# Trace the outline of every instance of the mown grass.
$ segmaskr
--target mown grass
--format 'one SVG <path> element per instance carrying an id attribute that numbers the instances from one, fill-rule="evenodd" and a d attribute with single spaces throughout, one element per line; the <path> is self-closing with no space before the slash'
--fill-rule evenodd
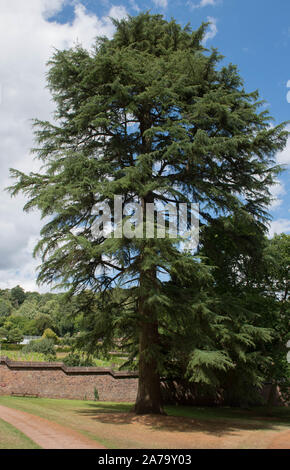
<path id="1" fill-rule="evenodd" d="M 165 422 L 146 419 L 142 425 L 142 430 L 134 427 L 135 416 L 132 412 L 133 403 L 102 402 L 75 400 L 13 397 L 3 396 L 0 399 L 0 404 L 24 411 L 58 423 L 73 429 L 111 449 L 128 448 L 146 448 L 143 439 L 147 439 L 149 447 L 163 448 L 164 444 L 162 440 L 163 432 L 167 430 Z M 195 429 L 199 431 L 204 430 L 206 436 L 212 432 L 220 432 L 231 435 L 232 431 L 246 430 L 255 431 L 278 431 L 290 429 L 290 411 L 286 408 L 272 408 L 270 416 L 267 408 L 262 407 L 243 410 L 236 408 L 220 408 L 177 406 L 166 406 L 165 410 L 169 417 L 190 418 L 201 424 L 191 424 L 178 420 L 172 424 L 170 431 L 176 430 L 179 439 Z"/>
<path id="2" fill-rule="evenodd" d="M 39 449 L 40 447 L 20 431 L 8 423 L 0 419 L 0 449 Z"/>
<path id="3" fill-rule="evenodd" d="M 290 407 L 274 407 L 270 409 L 262 406 L 246 409 L 226 407 L 210 407 L 188 406 L 182 406 L 166 405 L 165 410 L 167 415 L 201 420 L 223 420 L 228 419 L 233 420 L 253 420 L 257 421 L 266 419 L 268 421 L 278 422 L 290 426 Z M 64 399 L 34 398 L 0 396 L 0 404 L 9 406 L 36 414 L 45 417 L 49 418 L 66 411 L 86 409 L 89 406 L 93 406 L 96 413 L 127 413 L 132 411 L 134 403 L 92 401 Z"/>
<path id="4" fill-rule="evenodd" d="M 169 416 L 176 416 L 197 419 L 201 420 L 205 419 L 214 420 L 237 420 L 235 421 L 243 420 L 258 421 L 267 419 L 268 421 L 290 426 L 290 407 L 274 407 L 270 409 L 266 407 L 254 407 L 247 409 L 224 407 L 201 407 L 179 406 L 167 406 L 166 411 Z"/>

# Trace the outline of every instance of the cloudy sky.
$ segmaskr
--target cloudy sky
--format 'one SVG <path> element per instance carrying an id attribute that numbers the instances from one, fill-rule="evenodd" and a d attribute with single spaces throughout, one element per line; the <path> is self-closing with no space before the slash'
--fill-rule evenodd
<path id="1" fill-rule="evenodd" d="M 25 201 L 22 197 L 11 198 L 4 190 L 9 184 L 9 167 L 30 171 L 39 168 L 29 152 L 33 142 L 31 118 L 50 119 L 54 107 L 45 85 L 46 63 L 55 48 L 62 49 L 70 47 L 77 41 L 89 49 L 97 35 L 112 37 L 114 29 L 109 17 L 121 18 L 129 14 L 137 14 L 141 9 L 164 14 L 167 19 L 174 17 L 183 25 L 190 22 L 195 29 L 203 21 L 211 21 L 205 40 L 208 47 L 215 46 L 225 57 L 225 62 L 232 62 L 238 65 L 248 91 L 259 88 L 262 98 L 266 100 L 271 114 L 277 123 L 290 119 L 290 68 L 289 64 L 290 36 L 290 4 L 285 0 L 194 0 L 185 1 L 167 0 L 116 0 L 116 4 L 108 0 L 0 0 L 0 7 L 0 140 L 0 288 L 12 287 L 20 283 L 26 290 L 49 290 L 44 287 L 40 289 L 35 284 L 35 269 L 40 260 L 33 260 L 32 252 L 42 224 L 38 213 L 23 213 L 22 208 Z M 273 220 L 269 234 L 284 232 L 290 233 L 290 194 L 289 183 L 290 141 L 283 153 L 277 155 L 277 161 L 286 165 L 287 169 L 273 189 L 273 194 L 276 198 L 271 209 Z"/>

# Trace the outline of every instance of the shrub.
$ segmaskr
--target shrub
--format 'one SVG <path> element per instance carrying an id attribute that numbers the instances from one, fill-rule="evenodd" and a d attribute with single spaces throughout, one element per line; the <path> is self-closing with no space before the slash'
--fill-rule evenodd
<path id="1" fill-rule="evenodd" d="M 61 338 L 59 338 L 59 343 L 61 346 L 70 347 L 74 344 L 75 340 L 75 338 L 68 333 L 67 333 Z"/>
<path id="2" fill-rule="evenodd" d="M 48 338 L 42 338 L 44 339 L 32 341 L 27 345 L 24 346 L 22 350 L 25 353 L 35 352 L 44 354 L 48 360 L 52 360 L 55 359 L 56 355 L 54 344 L 53 340 L 52 340 Z"/>
<path id="3" fill-rule="evenodd" d="M 52 340 L 54 344 L 58 342 L 58 337 L 54 331 L 52 329 L 48 328 L 46 328 L 42 336 L 42 338 L 46 338 Z"/>
<path id="4" fill-rule="evenodd" d="M 12 328 L 12 329 L 8 331 L 8 335 L 7 340 L 9 343 L 20 343 L 23 339 L 23 335 L 19 328 Z"/>
<path id="5" fill-rule="evenodd" d="M 57 352 L 60 353 L 67 353 L 71 351 L 71 347 L 70 346 L 66 346 L 58 345 L 56 347 Z"/>
<path id="6" fill-rule="evenodd" d="M 74 352 L 72 352 L 66 356 L 63 360 L 63 363 L 67 366 L 72 367 L 76 366 L 77 367 L 89 367 L 94 365 L 94 364 L 91 358 L 82 356 L 78 353 Z"/>
<path id="7" fill-rule="evenodd" d="M 7 351 L 21 351 L 23 349 L 24 345 L 20 344 L 14 344 L 8 343 L 3 341 L 2 344 L 2 349 L 5 349 Z"/>

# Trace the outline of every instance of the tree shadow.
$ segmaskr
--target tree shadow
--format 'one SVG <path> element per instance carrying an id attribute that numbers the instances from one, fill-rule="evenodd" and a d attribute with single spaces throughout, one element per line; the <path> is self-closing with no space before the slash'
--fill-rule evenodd
<path id="1" fill-rule="evenodd" d="M 124 425 L 137 424 L 142 425 L 152 430 L 183 433 L 194 433 L 199 432 L 213 435 L 218 437 L 229 434 L 234 434 L 240 431 L 247 431 L 280 430 L 282 425 L 290 428 L 289 422 L 279 420 L 275 423 L 275 418 L 267 417 L 258 417 L 258 416 L 240 419 L 237 417 L 230 418 L 226 417 L 206 418 L 202 419 L 178 416 L 148 415 L 136 415 L 133 410 L 129 411 L 129 407 L 120 404 L 112 405 L 102 405 L 100 402 L 95 404 L 88 404 L 89 408 L 77 411 L 77 413 L 90 418 L 101 423 L 111 425 Z"/>

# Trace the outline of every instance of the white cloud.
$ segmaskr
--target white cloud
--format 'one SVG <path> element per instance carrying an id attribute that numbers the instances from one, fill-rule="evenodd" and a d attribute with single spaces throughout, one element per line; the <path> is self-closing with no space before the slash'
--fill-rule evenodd
<path id="1" fill-rule="evenodd" d="M 192 9 L 201 8 L 208 6 L 216 6 L 219 0 L 202 0 L 198 3 L 188 2 L 188 4 Z"/>
<path id="2" fill-rule="evenodd" d="M 205 34 L 203 41 L 204 46 L 206 44 L 208 40 L 213 39 L 216 35 L 218 31 L 217 24 L 217 19 L 213 17 L 209 16 L 207 18 L 208 23 L 209 21 L 210 23 L 210 24 L 206 33 Z"/>
<path id="3" fill-rule="evenodd" d="M 289 137 L 285 148 L 282 152 L 278 152 L 276 156 L 277 163 L 282 164 L 290 164 L 290 137 Z M 290 132 L 290 125 L 288 125 L 286 129 Z"/>
<path id="4" fill-rule="evenodd" d="M 138 5 L 135 0 L 129 0 L 130 7 L 135 11 L 138 13 L 139 11 L 140 13 L 140 9 Z"/>
<path id="5" fill-rule="evenodd" d="M 0 104 L 0 226 L 1 233 L 0 252 L 0 288 L 10 287 L 19 284 L 28 289 L 35 289 L 35 267 L 39 262 L 32 259 L 32 251 L 42 225 L 39 213 L 24 213 L 22 209 L 25 201 L 21 196 L 12 199 L 3 189 L 13 182 L 9 179 L 9 166 L 28 172 L 39 169 L 39 163 L 31 158 L 30 149 L 33 145 L 33 136 L 31 126 L 31 118 L 50 119 L 54 108 L 48 91 L 45 86 L 46 63 L 55 48 L 61 49 L 69 47 L 78 42 L 88 49 L 98 35 L 111 37 L 114 31 L 114 27 L 109 17 L 121 18 L 127 15 L 125 6 L 113 6 L 105 17 L 101 17 L 88 13 L 82 4 L 74 0 L 0 0 L 0 41 L 3 46 L 0 51 L 0 86 L 2 98 Z M 75 16 L 71 24 L 61 24 L 49 21 L 49 17 L 61 10 L 64 5 L 70 3 L 74 5 Z"/>
<path id="6" fill-rule="evenodd" d="M 290 103 L 290 91 L 288 91 L 286 97 L 288 103 Z M 287 88 L 290 88 L 290 81 L 289 79 L 286 85 Z"/>
<path id="7" fill-rule="evenodd" d="M 272 222 L 269 229 L 269 235 L 271 239 L 274 235 L 275 234 L 285 233 L 289 233 L 290 231 L 290 219 L 286 219 L 282 218 Z"/>
<path id="8" fill-rule="evenodd" d="M 271 189 L 271 193 L 274 199 L 270 206 L 270 210 L 274 210 L 281 206 L 284 201 L 281 197 L 286 195 L 287 193 L 285 186 L 279 179 L 276 183 Z M 280 219 L 273 221 L 269 231 L 271 237 L 276 233 L 286 232 L 290 230 L 290 220 L 280 218 Z M 290 164 L 290 137 L 285 148 L 282 152 L 278 152 L 276 155 L 276 160 L 278 164 Z M 288 125 L 286 130 L 290 131 L 290 125 Z"/>
<path id="9" fill-rule="evenodd" d="M 167 8 L 168 4 L 168 0 L 153 0 L 154 4 L 158 7 L 163 8 Z"/>
<path id="10" fill-rule="evenodd" d="M 281 205 L 283 201 L 280 197 L 285 195 L 286 193 L 285 187 L 283 183 L 281 181 L 277 180 L 276 184 L 272 186 L 271 191 L 272 196 L 274 199 L 271 204 L 270 209 L 275 209 Z"/>

